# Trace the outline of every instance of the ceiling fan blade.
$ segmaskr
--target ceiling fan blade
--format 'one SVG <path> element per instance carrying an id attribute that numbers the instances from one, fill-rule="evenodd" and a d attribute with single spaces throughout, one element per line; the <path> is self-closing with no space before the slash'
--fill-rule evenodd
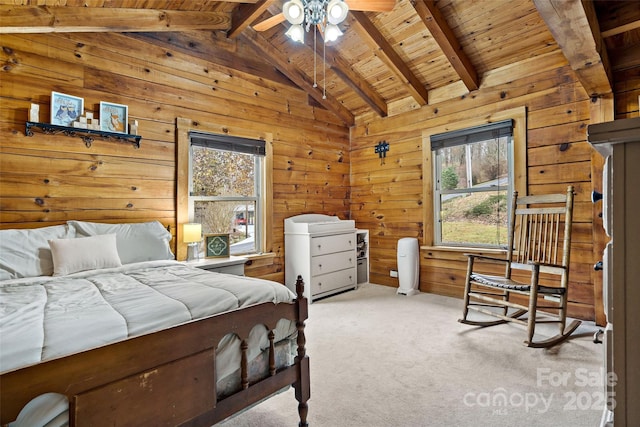
<path id="1" fill-rule="evenodd" d="M 278 14 L 273 16 L 265 20 L 253 25 L 254 30 L 259 31 L 265 31 L 285 21 L 285 17 L 283 13 Z"/>
<path id="2" fill-rule="evenodd" d="M 380 12 L 387 12 L 393 10 L 397 0 L 344 0 L 348 4 L 350 10 Z M 260 32 L 265 31 L 285 21 L 284 13 L 280 13 L 265 20 L 253 25 L 253 29 Z"/>
<path id="3" fill-rule="evenodd" d="M 395 6 L 397 0 L 344 0 L 349 6 L 350 10 L 366 11 L 381 12 L 388 12 L 392 10 Z"/>

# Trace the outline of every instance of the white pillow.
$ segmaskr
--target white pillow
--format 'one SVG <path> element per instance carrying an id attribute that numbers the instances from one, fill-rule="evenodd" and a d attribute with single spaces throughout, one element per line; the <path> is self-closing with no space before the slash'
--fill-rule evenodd
<path id="1" fill-rule="evenodd" d="M 52 239 L 69 238 L 75 237 L 75 229 L 64 225 L 57 225 L 32 229 L 14 229 L 0 230 L 0 271 L 0 278 L 16 278 L 46 276 L 51 276 L 53 272 L 53 264 L 51 252 L 48 241 Z"/>
<path id="2" fill-rule="evenodd" d="M 122 264 L 118 255 L 115 234 L 106 234 L 97 236 L 85 237 L 70 239 L 55 239 L 49 241 L 54 267 L 53 276 L 62 276 L 82 271 L 115 267 L 120 267 Z"/>
<path id="3" fill-rule="evenodd" d="M 118 252 L 122 264 L 147 261 L 176 259 L 168 246 L 171 239 L 171 233 L 165 229 L 163 225 L 158 221 L 142 223 L 110 224 L 79 221 L 68 221 L 68 225 L 75 229 L 78 236 L 92 236 L 106 234 L 116 234 L 116 239 Z"/>

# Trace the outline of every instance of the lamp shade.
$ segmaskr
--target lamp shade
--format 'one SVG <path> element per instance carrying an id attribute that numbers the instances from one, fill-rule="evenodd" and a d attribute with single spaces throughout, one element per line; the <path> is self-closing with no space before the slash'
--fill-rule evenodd
<path id="1" fill-rule="evenodd" d="M 289 28 L 285 34 L 289 37 L 294 41 L 302 43 L 304 43 L 304 28 L 301 26 L 303 25 L 295 24 Z"/>
<path id="2" fill-rule="evenodd" d="M 331 24 L 327 24 L 325 32 L 325 40 L 329 42 L 337 40 L 343 33 L 337 25 Z"/>
<path id="3" fill-rule="evenodd" d="M 288 22 L 292 24 L 302 24 L 304 17 L 304 6 L 301 0 L 291 0 L 284 3 L 283 8 L 283 13 Z"/>
<path id="4" fill-rule="evenodd" d="M 344 21 L 349 11 L 347 3 L 342 0 L 331 0 L 327 6 L 327 19 L 330 24 L 336 25 Z"/>
<path id="5" fill-rule="evenodd" d="M 193 243 L 201 241 L 202 226 L 198 223 L 187 223 L 183 225 L 183 242 L 188 243 Z"/>

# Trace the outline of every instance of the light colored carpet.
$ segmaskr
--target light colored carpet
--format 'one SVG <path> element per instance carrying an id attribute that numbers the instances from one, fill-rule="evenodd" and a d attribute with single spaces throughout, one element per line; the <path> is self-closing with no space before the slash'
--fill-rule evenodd
<path id="1" fill-rule="evenodd" d="M 524 347 L 525 330 L 523 326 L 508 324 L 483 329 L 458 323 L 462 304 L 461 300 L 425 293 L 409 297 L 396 294 L 394 288 L 368 284 L 355 290 L 317 301 L 311 305 L 306 331 L 311 368 L 311 395 L 308 420 L 311 427 L 494 426 L 516 427 L 551 426 L 598 426 L 603 405 L 602 379 L 602 346 L 593 344 L 592 336 L 597 327 L 592 323 L 583 323 L 570 340 L 548 350 Z M 290 389 L 220 424 L 226 427 L 258 426 L 263 427 L 298 426 L 298 417 L 294 391 Z"/>

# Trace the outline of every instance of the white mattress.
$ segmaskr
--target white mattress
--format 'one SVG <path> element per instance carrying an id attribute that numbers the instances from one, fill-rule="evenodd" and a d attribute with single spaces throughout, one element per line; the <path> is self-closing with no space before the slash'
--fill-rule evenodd
<path id="1" fill-rule="evenodd" d="M 2 341 L 0 348 L 0 373 L 155 331 L 203 317 L 266 301 L 277 303 L 292 301 L 296 296 L 286 287 L 277 283 L 259 279 L 214 273 L 186 266 L 174 261 L 152 261 L 126 265 L 122 267 L 78 273 L 62 277 L 41 277 L 0 281 L 0 334 Z M 225 352 L 224 345 L 218 349 L 217 374 L 220 379 L 236 368 L 240 350 L 236 348 Z M 250 351 L 248 358 L 254 357 L 269 344 L 264 335 L 256 333 L 249 337 Z M 295 333 L 295 325 L 290 322 L 280 322 L 276 331 L 276 341 Z M 234 339 L 226 338 L 226 344 L 231 344 Z"/>

